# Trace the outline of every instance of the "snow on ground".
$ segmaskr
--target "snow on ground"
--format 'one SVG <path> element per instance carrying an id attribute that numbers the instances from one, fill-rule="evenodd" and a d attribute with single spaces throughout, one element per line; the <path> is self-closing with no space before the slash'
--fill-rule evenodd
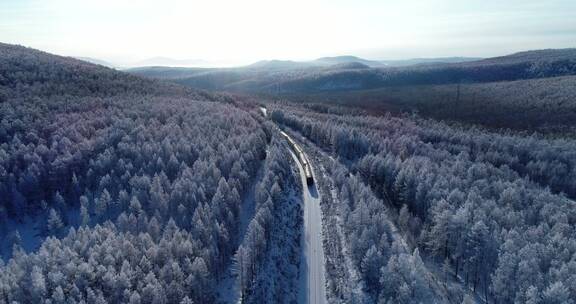
<path id="1" fill-rule="evenodd" d="M 47 236 L 43 234 L 44 228 L 46 222 L 47 212 L 34 216 L 26 216 L 20 221 L 9 219 L 5 226 L 6 229 L 0 231 L 0 258 L 6 261 L 11 258 L 12 254 L 13 242 L 15 233 L 18 232 L 20 236 L 20 247 L 27 253 L 34 252 L 39 248 L 44 240 Z M 72 227 L 77 227 L 79 224 L 79 208 L 71 208 L 67 210 L 66 217 L 68 221 L 68 225 L 65 229 L 66 232 L 68 230 Z"/>
<path id="2" fill-rule="evenodd" d="M 321 304 L 326 303 L 325 268 L 325 262 L 322 238 L 322 218 L 320 206 L 320 198 L 315 185 L 307 186 L 304 170 L 293 153 L 290 153 L 297 164 L 300 172 L 300 178 L 303 188 L 304 228 L 304 234 L 301 242 L 302 250 L 300 277 L 299 303 L 316 303 Z"/>
<path id="3" fill-rule="evenodd" d="M 245 235 L 250 222 L 255 214 L 255 190 L 258 183 L 262 179 L 264 164 L 259 169 L 255 179 L 251 185 L 249 190 L 242 202 L 239 215 L 240 222 L 239 225 L 239 234 L 237 238 L 236 248 L 241 243 Z M 237 283 L 236 276 L 234 273 L 234 264 L 231 260 L 225 272 L 216 289 L 217 297 L 217 303 L 240 303 L 240 292 Z"/>
<path id="4" fill-rule="evenodd" d="M 463 281 L 461 277 L 455 278 L 452 268 L 446 277 L 441 263 L 429 257 L 422 257 L 425 265 L 429 271 L 429 281 L 436 285 L 439 288 L 445 290 L 445 295 L 448 300 L 448 303 L 453 303 L 458 304 L 462 303 L 463 299 L 466 294 L 470 296 L 477 303 L 486 303 L 479 294 L 474 294 L 473 290 L 464 286 Z"/>
<path id="5" fill-rule="evenodd" d="M 273 227 L 271 234 L 271 242 L 277 246 L 272 246 L 266 255 L 262 270 L 256 285 L 266 290 L 262 298 L 251 298 L 250 303 L 284 303 L 289 304 L 297 303 L 297 295 L 300 289 L 299 282 L 300 264 L 300 244 L 302 228 L 301 208 L 302 204 L 302 199 L 300 194 L 300 190 L 292 189 L 288 195 L 283 207 L 278 209 L 275 217 L 279 220 Z M 274 292 L 280 290 L 280 294 Z"/>
<path id="6" fill-rule="evenodd" d="M 359 303 L 364 303 L 368 301 L 369 297 L 365 292 L 364 285 L 359 273 L 352 260 L 343 230 L 343 217 L 339 208 L 336 208 L 335 212 L 332 216 L 334 217 L 336 223 L 333 228 L 338 235 L 339 245 L 343 259 L 344 268 L 350 294 Z M 315 181 L 318 183 L 322 182 L 326 183 L 329 193 L 324 194 L 329 196 L 329 201 L 333 202 L 338 200 L 336 191 L 332 185 L 331 178 L 327 172 L 324 163 L 328 160 L 331 162 L 337 162 L 334 158 L 323 151 L 307 139 L 299 135 L 295 136 L 306 146 L 308 153 L 311 157 L 316 169 L 315 174 Z M 326 220 L 323 224 L 323 230 L 328 231 Z M 317 179 L 322 177 L 322 181 Z M 329 244 L 324 244 L 324 246 L 329 246 Z"/>
<path id="7" fill-rule="evenodd" d="M 20 222 L 9 220 L 7 224 L 7 229 L 0 237 L 0 255 L 5 262 L 12 256 L 12 245 L 15 233 L 17 232 L 20 234 L 21 242 L 21 246 L 27 253 L 36 250 L 39 246 L 44 237 L 41 234 L 41 227 L 40 223 L 44 222 L 44 216 L 37 216 L 35 217 L 26 217 Z"/>

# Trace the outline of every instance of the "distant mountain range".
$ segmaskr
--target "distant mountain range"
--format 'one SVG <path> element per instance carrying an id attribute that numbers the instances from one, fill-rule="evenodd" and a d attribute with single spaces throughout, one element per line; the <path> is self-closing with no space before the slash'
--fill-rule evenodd
<path id="1" fill-rule="evenodd" d="M 387 66 L 405 66 L 427 64 L 432 64 L 453 63 L 457 63 L 475 61 L 483 59 L 479 57 L 441 57 L 437 58 L 417 58 L 402 60 L 384 60 L 379 62 Z"/>
<path id="2" fill-rule="evenodd" d="M 249 68 L 268 69 L 275 69 L 279 70 L 286 69 L 292 69 L 316 67 L 322 67 L 335 66 L 339 65 L 343 67 L 349 64 L 361 64 L 361 65 L 373 68 L 410 66 L 415 65 L 428 65 L 452 63 L 459 63 L 476 61 L 484 59 L 479 57 L 450 57 L 428 58 L 417 58 L 397 60 L 370 60 L 354 56 L 344 55 L 346 56 L 324 57 L 313 60 L 307 61 L 277 60 L 264 60 L 245 66 Z"/>
<path id="3" fill-rule="evenodd" d="M 257 69 L 278 70 L 299 69 L 317 67 L 326 67 L 340 65 L 343 67 L 350 64 L 361 64 L 362 66 L 371 67 L 383 67 L 386 65 L 378 61 L 369 60 L 353 56 L 337 56 L 335 57 L 324 57 L 309 61 L 276 60 L 263 60 L 246 66 L 246 68 Z"/>
<path id="4" fill-rule="evenodd" d="M 483 58 L 471 57 L 452 57 L 430 58 L 418 58 L 402 60 L 370 60 L 354 56 L 344 55 L 345 56 L 324 57 L 309 61 L 274 60 L 263 60 L 247 66 L 251 68 L 266 69 L 274 69 L 279 70 L 315 67 L 322 67 L 355 63 L 374 68 L 400 66 L 406 66 L 424 64 L 432 64 L 453 63 L 468 62 L 482 59 Z"/>
<path id="5" fill-rule="evenodd" d="M 480 83 L 551 77 L 570 75 L 576 75 L 576 49 L 559 49 L 557 50 L 542 50 L 517 53 L 505 56 L 483 59 L 460 57 L 434 58 L 388 61 L 374 61 L 351 56 L 325 57 L 310 61 L 285 61 L 277 60 L 261 61 L 244 67 L 230 68 L 171 68 L 163 67 L 130 69 L 129 72 L 146 77 L 171 79 L 181 84 L 200 89 L 282 94 L 309 93 L 332 91 L 357 90 L 416 85 L 432 85 L 456 83 Z"/>
<path id="6" fill-rule="evenodd" d="M 266 69 L 281 70 L 288 69 L 309 68 L 315 65 L 310 62 L 302 62 L 287 60 L 262 60 L 246 66 L 246 68 L 255 69 Z"/>
<path id="7" fill-rule="evenodd" d="M 308 61 L 278 60 L 264 60 L 239 68 L 276 71 L 300 69 L 335 67 L 344 68 L 348 67 L 352 69 L 369 67 L 370 68 L 400 67 L 421 66 L 468 63 L 485 65 L 494 63 L 501 64 L 507 63 L 508 64 L 538 60 L 558 60 L 568 57 L 572 58 L 576 56 L 576 49 L 557 49 L 555 50 L 541 50 L 520 52 L 509 55 L 490 58 L 485 59 L 476 57 L 449 57 L 427 58 L 418 58 L 398 60 L 371 60 L 349 55 L 329 57 L 324 57 Z M 108 67 L 128 69 L 146 67 L 191 68 L 211 68 L 215 65 L 214 62 L 200 59 L 177 59 L 165 57 L 155 57 L 130 63 L 118 64 L 90 57 L 75 57 L 73 58 Z M 223 68 L 226 69 L 236 69 L 234 68 Z"/>
<path id="8" fill-rule="evenodd" d="M 372 67 L 380 67 L 385 65 L 382 62 L 360 58 L 355 56 L 338 56 L 334 57 L 325 57 L 319 58 L 311 62 L 316 64 L 323 65 L 331 65 L 349 63 L 360 63 Z"/>
<path id="9" fill-rule="evenodd" d="M 450 63 L 467 62 L 483 59 L 474 57 L 455 57 L 433 58 L 418 58 L 402 60 L 370 60 L 354 56 L 344 55 L 345 56 L 323 57 L 308 61 L 278 60 L 262 60 L 244 67 L 253 69 L 282 70 L 299 69 L 315 67 L 325 67 L 337 65 L 360 64 L 373 68 L 399 66 L 406 66 L 422 64 L 431 64 Z M 113 63 L 100 59 L 89 57 L 73 57 L 77 59 L 104 66 L 125 69 L 144 67 L 162 67 L 209 68 L 217 66 L 215 62 L 199 59 L 177 59 L 166 57 L 155 57 L 134 62 L 120 63 Z M 356 68 L 361 67 L 357 65 Z"/>

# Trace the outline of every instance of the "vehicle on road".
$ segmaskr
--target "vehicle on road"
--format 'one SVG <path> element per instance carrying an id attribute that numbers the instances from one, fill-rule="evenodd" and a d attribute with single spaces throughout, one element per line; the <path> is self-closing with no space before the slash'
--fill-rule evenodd
<path id="1" fill-rule="evenodd" d="M 291 148 L 296 155 L 298 159 L 304 170 L 305 175 L 306 177 L 306 181 L 308 185 L 312 185 L 314 182 L 310 164 L 307 159 L 303 151 L 299 145 L 288 135 L 285 132 L 281 131 L 281 135 L 286 138 Z"/>

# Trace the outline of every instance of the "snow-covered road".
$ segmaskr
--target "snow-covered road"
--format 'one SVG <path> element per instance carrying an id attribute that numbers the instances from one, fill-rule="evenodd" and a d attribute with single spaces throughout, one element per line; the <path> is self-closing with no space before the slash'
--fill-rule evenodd
<path id="1" fill-rule="evenodd" d="M 299 168 L 303 190 L 304 224 L 304 237 L 302 241 L 301 283 L 300 293 L 299 297 L 300 303 L 317 304 L 322 304 L 326 303 L 325 275 L 325 264 L 324 253 L 322 243 L 322 220 L 319 195 L 315 184 L 308 186 L 306 182 L 306 177 L 302 167 L 294 153 L 291 153 Z"/>

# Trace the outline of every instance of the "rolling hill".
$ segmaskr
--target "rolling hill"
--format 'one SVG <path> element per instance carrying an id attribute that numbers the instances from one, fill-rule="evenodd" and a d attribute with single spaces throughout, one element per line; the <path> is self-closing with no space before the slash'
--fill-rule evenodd
<path id="1" fill-rule="evenodd" d="M 20 46 L 0 43 L 0 98 L 42 96 L 46 97 L 62 95 L 75 96 L 113 96 L 121 94 L 185 95 L 200 97 L 201 93 L 193 89 L 158 80 L 144 78 L 121 72 L 107 67 L 68 57 L 57 56 L 40 51 Z"/>
<path id="2" fill-rule="evenodd" d="M 422 62 L 408 66 L 393 66 L 376 68 L 357 62 L 343 63 L 321 67 L 308 67 L 288 68 L 296 62 L 283 62 L 283 69 L 261 67 L 257 69 L 242 68 L 230 69 L 172 69 L 142 68 L 131 72 L 145 76 L 169 79 L 180 84 L 197 88 L 257 94 L 300 101 L 312 101 L 364 107 L 377 111 L 409 112 L 439 119 L 445 119 L 488 126 L 541 131 L 565 132 L 572 129 L 576 118 L 574 101 L 576 97 L 574 81 L 576 73 L 576 49 L 550 49 L 522 52 L 509 55 L 472 61 L 442 63 Z M 323 60 L 332 63 L 341 60 L 353 60 L 357 58 L 346 56 Z"/>
<path id="3" fill-rule="evenodd" d="M 322 303 L 569 303 L 576 296 L 572 276 L 576 251 L 576 141 L 568 135 L 576 120 L 576 75 L 572 75 L 572 52 L 543 51 L 463 63 L 421 65 L 404 68 L 373 68 L 362 62 L 345 62 L 305 68 L 251 67 L 232 69 L 176 69 L 157 67 L 137 70 L 165 80 L 141 77 L 79 60 L 0 43 L 0 303 L 295 303 L 305 295 Z M 244 100 L 235 95 L 208 94 L 167 80 L 195 87 L 255 92 Z M 563 129 L 566 134 L 537 134 L 547 128 Z M 493 126 L 498 130 L 469 126 L 460 122 Z M 524 128 L 525 132 L 510 132 L 506 127 Z M 283 101 L 269 102 L 258 93 Z M 304 172 L 312 167 L 312 181 Z"/>
<path id="4" fill-rule="evenodd" d="M 374 67 L 373 62 L 350 56 L 321 58 L 315 61 L 326 64 L 324 67 L 332 65 L 331 69 L 290 61 L 267 61 L 243 68 L 227 69 L 208 69 L 199 74 L 197 69 L 190 69 L 188 74 L 185 69 L 163 69 L 161 76 L 152 68 L 142 68 L 128 71 L 139 75 L 174 79 L 179 83 L 197 88 L 262 93 L 287 94 L 370 89 L 394 86 L 447 84 L 452 83 L 475 83 L 505 81 L 572 75 L 576 74 L 576 51 L 572 49 L 561 49 L 524 52 L 505 56 L 472 61 L 420 64 L 396 67 Z M 363 67 L 360 72 L 353 66 L 349 66 L 350 63 L 367 65 L 371 68 Z"/>
<path id="5" fill-rule="evenodd" d="M 255 258 L 243 265 L 251 270 L 248 284 L 242 285 L 242 294 L 251 293 L 256 304 L 266 290 L 289 302 L 297 293 L 296 263 L 286 261 L 286 256 L 299 256 L 300 215 L 294 190 L 296 181 L 289 154 L 280 141 L 267 132 L 259 116 L 228 103 L 224 99 L 175 84 L 139 77 L 76 59 L 58 56 L 20 46 L 0 44 L 0 86 L 3 95 L 0 104 L 0 303 L 140 303 L 141 296 L 147 303 L 215 303 L 222 272 L 232 265 L 235 254 L 242 245 L 242 253 Z M 270 288 L 266 280 L 277 282 L 277 288 Z"/>

